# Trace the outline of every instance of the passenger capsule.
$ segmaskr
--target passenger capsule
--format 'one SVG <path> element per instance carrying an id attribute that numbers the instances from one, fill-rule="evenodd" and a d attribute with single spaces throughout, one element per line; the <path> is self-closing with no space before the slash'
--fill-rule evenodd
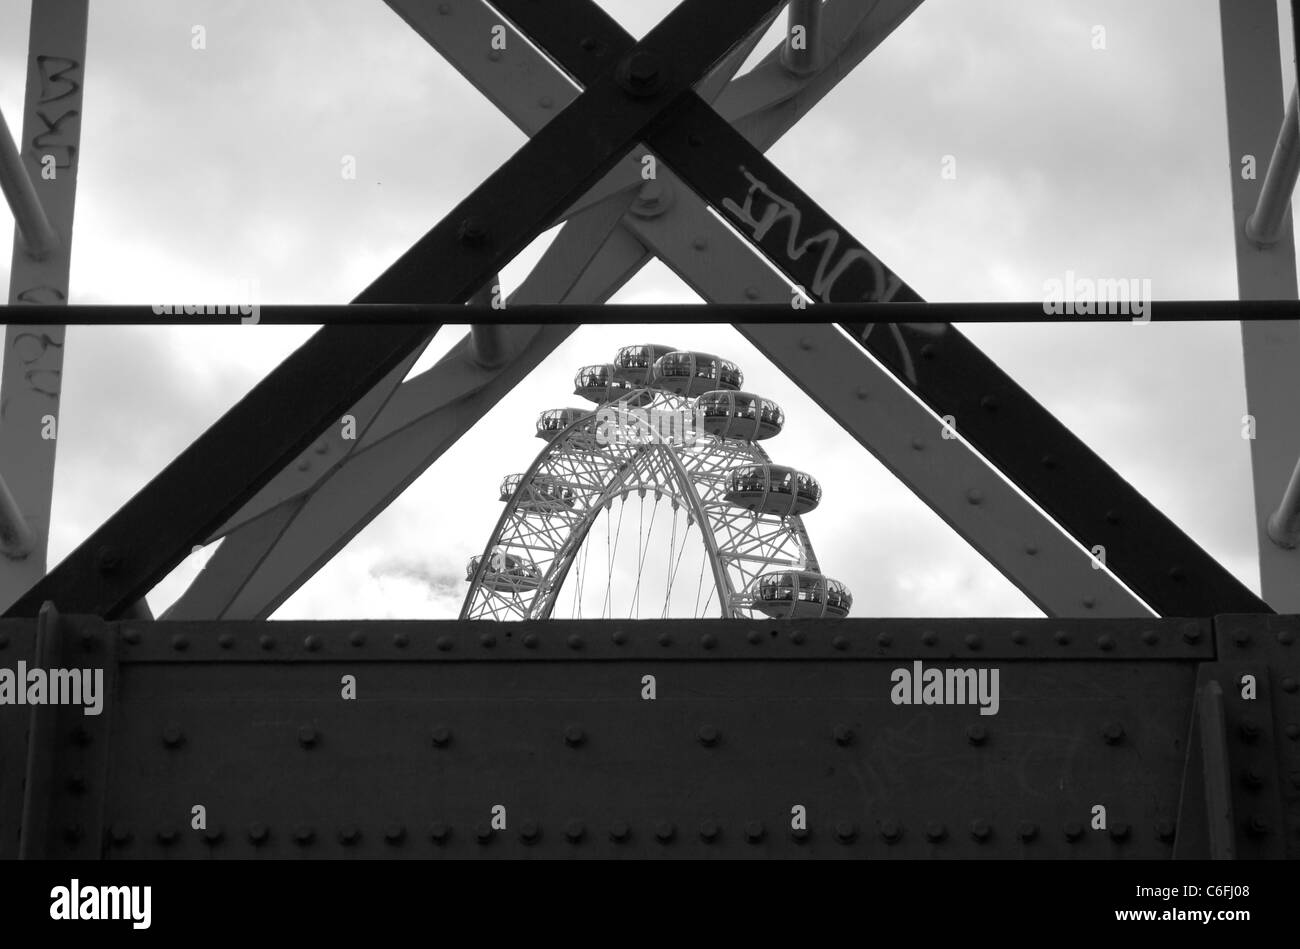
<path id="1" fill-rule="evenodd" d="M 598 405 L 621 402 L 634 406 L 640 406 L 647 403 L 653 398 L 652 394 L 619 377 L 617 368 L 612 364 L 585 366 L 576 373 L 574 393 Z"/>
<path id="2" fill-rule="evenodd" d="M 780 407 L 773 401 L 747 392 L 714 390 L 706 392 L 697 399 L 697 408 L 701 414 L 703 427 L 710 434 L 725 438 L 759 440 L 772 437 L 782 430 L 785 417 Z"/>
<path id="3" fill-rule="evenodd" d="M 674 351 L 661 356 L 654 364 L 651 386 L 684 396 L 698 396 L 713 390 L 738 390 L 743 382 L 743 374 L 735 363 L 710 354 L 682 351 Z"/>
<path id="4" fill-rule="evenodd" d="M 593 414 L 589 409 L 579 408 L 548 409 L 538 417 L 536 425 L 536 436 L 549 441 L 554 439 L 558 434 L 582 418 Z"/>
<path id="5" fill-rule="evenodd" d="M 845 617 L 852 606 L 852 596 L 842 583 L 811 571 L 783 571 L 761 575 L 750 584 L 753 607 L 773 618 Z"/>
<path id="6" fill-rule="evenodd" d="M 816 508 L 821 498 L 821 486 L 812 476 L 788 467 L 770 464 L 759 464 L 736 468 L 729 474 L 725 499 L 735 506 L 762 513 L 784 516 L 804 514 Z"/>
<path id="7" fill-rule="evenodd" d="M 654 365 L 660 357 L 675 351 L 675 347 L 661 344 L 640 344 L 620 348 L 613 363 L 616 378 L 636 386 L 648 386 L 652 383 Z"/>
<path id="8" fill-rule="evenodd" d="M 482 586 L 501 593 L 514 594 L 534 590 L 538 587 L 541 577 L 540 569 L 530 560 L 498 549 L 489 554 L 489 562 L 484 568 L 481 580 Z M 481 556 L 474 556 L 468 562 L 466 576 L 467 582 L 472 582 L 481 560 Z"/>
<path id="9" fill-rule="evenodd" d="M 572 487 L 553 475 L 535 475 L 520 495 L 518 506 L 521 510 L 541 512 L 554 511 L 572 507 L 574 502 L 574 493 Z M 524 476 L 520 474 L 513 474 L 506 477 L 500 485 L 500 501 L 507 502 L 514 498 L 519 489 Z"/>

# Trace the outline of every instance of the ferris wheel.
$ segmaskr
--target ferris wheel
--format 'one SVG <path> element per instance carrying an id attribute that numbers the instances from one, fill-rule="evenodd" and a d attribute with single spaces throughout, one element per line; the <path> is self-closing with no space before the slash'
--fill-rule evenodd
<path id="1" fill-rule="evenodd" d="M 525 473 L 506 476 L 498 491 L 505 508 L 482 553 L 469 560 L 461 618 L 505 620 L 560 617 L 635 618 L 720 615 L 724 618 L 846 616 L 853 599 L 844 585 L 823 575 L 801 518 L 819 505 L 822 487 L 810 474 L 773 462 L 760 443 L 781 433 L 785 415 L 774 401 L 741 390 L 744 375 L 734 363 L 713 355 L 651 344 L 621 347 L 612 363 L 583 367 L 576 375 L 574 392 L 597 407 L 550 409 L 539 416 L 535 433 L 547 443 Z"/>

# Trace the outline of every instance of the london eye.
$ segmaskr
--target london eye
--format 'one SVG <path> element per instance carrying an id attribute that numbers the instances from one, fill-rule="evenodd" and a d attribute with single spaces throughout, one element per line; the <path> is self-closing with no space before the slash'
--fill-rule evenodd
<path id="1" fill-rule="evenodd" d="M 518 620 L 559 617 L 628 618 L 721 616 L 725 618 L 847 616 L 853 600 L 845 585 L 824 575 L 802 519 L 820 504 L 822 487 L 810 473 L 773 461 L 762 444 L 780 434 L 787 420 L 776 402 L 743 390 L 743 374 L 737 365 L 718 356 L 653 344 L 621 347 L 612 363 L 585 366 L 576 373 L 574 393 L 595 406 L 548 409 L 537 418 L 536 435 L 547 443 L 526 471 L 505 476 L 498 489 L 504 509 L 482 552 L 468 562 L 462 619 Z"/>

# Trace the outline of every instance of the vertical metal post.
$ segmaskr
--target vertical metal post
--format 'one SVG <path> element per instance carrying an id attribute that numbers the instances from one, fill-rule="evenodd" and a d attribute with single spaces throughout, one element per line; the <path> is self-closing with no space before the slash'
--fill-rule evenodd
<path id="1" fill-rule="evenodd" d="M 28 175 L 2 112 L 0 112 L 0 187 L 13 213 L 19 236 L 28 255 L 37 261 L 47 258 L 59 241 L 52 228 L 32 182 Z"/>
<path id="2" fill-rule="evenodd" d="M 1234 228 L 1239 296 L 1243 299 L 1297 299 L 1296 252 L 1290 217 L 1284 209 L 1275 242 L 1264 246 L 1247 234 L 1247 222 L 1260 203 L 1264 162 L 1278 144 L 1284 105 L 1276 0 L 1220 0 Z M 1241 323 L 1248 415 L 1237 428 L 1235 419 L 1225 421 L 1224 438 L 1247 437 L 1250 441 L 1262 598 L 1278 612 L 1300 612 L 1300 552 L 1284 549 L 1271 539 L 1268 525 L 1300 456 L 1300 431 L 1294 424 L 1295 406 L 1300 405 L 1300 321 Z"/>
<path id="3" fill-rule="evenodd" d="M 68 298 L 70 255 L 80 137 L 88 0 L 33 0 L 22 129 L 18 150 L 28 178 L 59 241 L 41 261 L 33 258 L 20 238 L 15 240 L 9 297 L 9 304 L 64 304 Z M 32 536 L 30 554 L 20 561 L 0 557 L 0 610 L 4 609 L 45 575 L 65 335 L 64 327 L 12 325 L 6 327 L 0 374 L 0 471 Z"/>
<path id="4" fill-rule="evenodd" d="M 792 73 L 802 76 L 810 75 L 820 69 L 819 54 L 821 45 L 820 32 L 822 0 L 791 0 L 788 9 L 788 25 L 786 42 L 781 53 L 782 65 Z"/>
<path id="5" fill-rule="evenodd" d="M 1235 826 L 1226 731 L 1226 720 L 1223 689 L 1217 681 L 1209 680 L 1202 688 L 1197 700 L 1197 710 L 1200 738 L 1210 855 L 1211 859 L 1233 859 L 1235 855 Z"/>

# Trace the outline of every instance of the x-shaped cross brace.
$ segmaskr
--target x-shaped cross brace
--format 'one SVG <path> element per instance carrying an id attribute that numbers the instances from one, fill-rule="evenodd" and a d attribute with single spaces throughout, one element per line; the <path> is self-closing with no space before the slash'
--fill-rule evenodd
<path id="1" fill-rule="evenodd" d="M 758 246 L 781 269 L 820 301 L 920 299 L 823 212 L 687 87 L 699 72 L 706 39 L 719 31 L 696 26 L 688 44 L 678 45 L 698 4 L 686 2 L 637 47 L 598 7 L 576 0 L 539 6 L 526 0 L 496 4 L 589 88 L 579 101 L 542 128 L 533 141 L 358 298 L 358 302 L 398 302 L 441 299 L 464 300 L 492 274 L 480 265 L 490 255 L 493 269 L 516 252 L 582 188 L 572 185 L 557 209 L 555 196 L 578 175 L 561 174 L 523 195 L 504 187 L 518 178 L 520 156 L 554 158 L 560 139 L 586 158 L 603 151 L 599 160 L 564 170 L 586 172 L 585 185 L 637 139 L 645 141 Z M 887 335 L 866 326 L 847 327 L 879 359 L 936 410 L 961 408 L 965 434 L 996 464 L 1026 488 L 1077 538 L 1087 538 L 1089 524 L 1127 525 L 1126 539 L 1110 566 L 1133 565 L 1129 582 L 1164 613 L 1172 603 L 1189 604 L 1186 613 L 1259 609 L 1263 606 L 951 327 L 904 326 Z M 129 509 L 144 496 L 164 497 L 152 489 L 244 407 L 241 403 L 19 604 L 27 614 L 57 589 L 58 576 L 76 560 L 108 559 L 119 579 L 114 595 L 145 573 L 108 541 L 123 540 L 120 522 L 130 524 Z M 1019 442 L 1035 428 L 1058 454 L 1041 455 L 1044 470 L 1063 469 L 1071 482 L 1097 474 L 1115 493 L 1117 507 L 1101 515 L 1094 504 L 1071 504 L 1070 488 L 1032 475 Z M 535 215 L 531 230 L 521 227 L 500 198 L 522 196 L 520 215 Z M 743 4 L 748 29 L 778 4 Z M 432 251 L 448 264 L 434 279 L 420 264 Z M 110 591 L 103 591 L 97 611 L 113 615 L 134 592 L 105 607 Z M 619 94 L 626 111 L 615 117 L 604 111 Z M 1162 577 L 1149 569 L 1162 570 L 1171 552 L 1178 561 Z M 409 355 L 419 344 L 400 340 L 394 346 Z M 675 96 L 671 118 L 665 118 L 664 98 Z M 1002 425 L 980 421 L 1003 411 Z M 448 248 L 453 226 L 461 253 Z M 254 472 L 252 491 L 269 480 Z M 329 333 L 324 330 L 285 365 Z M 581 125 L 594 114 L 602 120 L 590 127 Z M 1004 424 L 1009 414 L 1020 415 L 1019 424 Z M 403 364 L 400 357 L 384 367 L 392 371 Z M 148 586 L 164 573 L 154 567 Z M 60 602 L 90 599 L 64 596 Z"/>

